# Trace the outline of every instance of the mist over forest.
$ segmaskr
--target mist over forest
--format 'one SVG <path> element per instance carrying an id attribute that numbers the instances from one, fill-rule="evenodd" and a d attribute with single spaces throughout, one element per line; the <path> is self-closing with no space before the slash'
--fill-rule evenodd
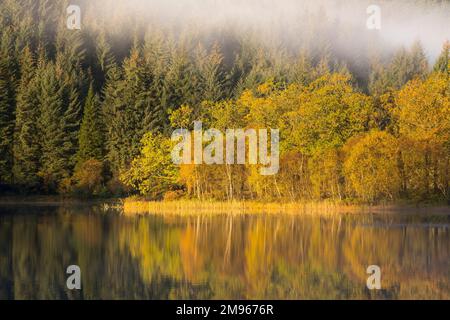
<path id="1" fill-rule="evenodd" d="M 450 4 L 447 0 L 417 1 L 400 0 L 396 1 L 336 0 L 248 0 L 244 1 L 196 0 L 179 1 L 173 0 L 156 0 L 104 1 L 87 2 L 81 0 L 77 2 L 84 8 L 87 16 L 95 17 L 96 21 L 88 26 L 94 29 L 103 28 L 112 33 L 131 32 L 136 29 L 167 27 L 180 33 L 191 32 L 213 41 L 219 41 L 226 36 L 251 37 L 268 45 L 286 47 L 289 53 L 294 54 L 302 49 L 314 51 L 318 49 L 323 51 L 325 46 L 334 53 L 353 58 L 367 54 L 366 50 L 371 46 L 384 53 L 391 52 L 401 46 L 409 47 L 416 41 L 420 41 L 431 60 L 436 58 L 440 52 L 442 43 L 450 37 L 449 13 Z M 373 4 L 381 6 L 382 25 L 381 30 L 367 30 L 366 23 L 368 16 L 366 9 Z"/>
<path id="2" fill-rule="evenodd" d="M 316 1 L 304 0 L 249 0 L 243 1 L 197 0 L 177 1 L 149 0 L 111 1 L 105 0 L 89 1 L 79 0 L 72 2 L 81 5 L 85 29 L 93 34 L 106 33 L 115 44 L 116 56 L 122 58 L 126 55 L 136 39 L 143 41 L 146 35 L 159 32 L 165 37 L 174 41 L 184 41 L 187 50 L 193 51 L 199 42 L 208 47 L 218 43 L 224 55 L 225 61 L 230 66 L 244 44 L 251 50 L 263 50 L 267 59 L 289 61 L 289 63 L 303 53 L 309 54 L 315 63 L 319 63 L 322 57 L 328 56 L 332 65 L 336 68 L 347 66 L 364 89 L 367 85 L 373 63 L 389 64 L 395 54 L 404 49 L 409 49 L 419 42 L 429 63 L 433 64 L 441 52 L 443 43 L 450 38 L 450 26 L 449 22 L 450 2 L 446 0 L 416 1 L 380 1 L 376 2 L 365 0 L 320 0 Z M 366 10 L 372 3 L 381 7 L 381 30 L 369 30 L 366 25 L 369 14 Z"/>

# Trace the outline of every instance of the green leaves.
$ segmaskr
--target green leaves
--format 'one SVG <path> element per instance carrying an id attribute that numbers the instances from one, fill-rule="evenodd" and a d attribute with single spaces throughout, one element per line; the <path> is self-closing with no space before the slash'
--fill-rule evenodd
<path id="1" fill-rule="evenodd" d="M 335 148 L 342 147 L 350 137 L 358 133 L 368 129 L 370 115 L 373 110 L 373 106 L 369 97 L 354 91 L 350 84 L 348 76 L 337 74 L 323 76 L 299 93 L 299 104 L 298 109 L 295 113 L 291 114 L 293 120 L 292 125 L 292 133 L 296 144 L 301 151 L 307 154 L 311 154 L 320 149 Z"/>
<path id="2" fill-rule="evenodd" d="M 139 190 L 140 194 L 154 198 L 162 198 L 165 192 L 176 186 L 178 179 L 178 170 L 172 161 L 171 152 L 173 145 L 170 139 L 158 134 L 152 134 L 150 133 L 145 135 L 142 141 L 143 147 L 140 156 L 133 160 L 131 168 L 121 175 L 121 180 L 127 185 Z"/>

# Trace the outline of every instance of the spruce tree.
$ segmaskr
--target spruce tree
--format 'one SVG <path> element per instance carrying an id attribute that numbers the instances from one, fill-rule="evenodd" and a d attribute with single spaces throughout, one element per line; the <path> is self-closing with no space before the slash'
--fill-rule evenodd
<path id="1" fill-rule="evenodd" d="M 411 63 L 410 61 L 411 69 L 411 73 L 410 77 L 413 78 L 418 77 L 424 79 L 428 73 L 429 66 L 427 57 L 423 48 L 422 44 L 418 41 L 412 45 L 410 56 L 411 54 Z"/>
<path id="2" fill-rule="evenodd" d="M 42 153 L 40 161 L 39 175 L 42 180 L 44 192 L 53 192 L 57 191 L 58 186 L 62 179 L 68 177 L 70 173 L 67 168 L 67 160 L 65 156 L 64 148 L 65 136 L 63 118 L 63 87 L 60 82 L 59 73 L 55 64 L 50 62 L 45 64 L 38 70 L 39 76 L 39 93 L 38 97 L 39 105 L 39 113 L 38 124 L 40 141 L 40 145 Z"/>
<path id="3" fill-rule="evenodd" d="M 428 61 L 425 54 L 422 46 L 420 42 L 416 42 L 412 47 L 410 51 L 403 48 L 397 52 L 394 56 L 391 64 L 388 71 L 389 72 L 388 81 L 395 87 L 393 88 L 399 89 L 409 81 L 415 78 L 423 78 L 427 75 L 428 71 Z"/>
<path id="4" fill-rule="evenodd" d="M 0 184 L 10 184 L 12 180 L 13 152 L 13 137 L 14 131 L 15 111 L 13 79 L 9 66 L 8 57 L 0 53 Z"/>
<path id="5" fill-rule="evenodd" d="M 74 166 L 76 165 L 77 159 L 76 155 L 78 150 L 78 145 L 79 133 L 81 122 L 81 110 L 80 95 L 76 86 L 72 80 L 68 79 L 62 88 L 63 114 L 61 120 L 62 129 L 64 132 L 64 142 L 63 147 L 64 157 L 66 160 L 66 166 L 68 171 L 73 170 Z"/>
<path id="6" fill-rule="evenodd" d="M 384 66 L 377 60 L 372 63 L 371 70 L 369 77 L 368 87 L 370 94 L 376 97 L 379 97 L 392 87 L 392 84 L 389 78 L 388 72 Z"/>
<path id="7" fill-rule="evenodd" d="M 147 35 L 145 41 L 143 49 L 143 55 L 145 74 L 147 79 L 148 87 L 146 91 L 148 92 L 148 106 L 146 110 L 146 116 L 144 128 L 146 132 L 154 130 L 164 131 L 168 127 L 167 112 L 169 108 L 169 89 L 167 85 L 167 75 L 169 68 L 169 64 L 170 58 L 169 51 L 165 43 L 164 35 L 163 35 L 158 32 L 154 35 Z"/>
<path id="8" fill-rule="evenodd" d="M 38 176 L 39 160 L 40 156 L 39 137 L 37 124 L 38 114 L 38 106 L 35 68 L 33 58 L 30 49 L 27 47 L 24 51 L 21 60 L 21 79 L 17 96 L 17 101 L 14 143 L 14 183 L 25 188 L 34 189 L 38 186 L 39 181 Z"/>
<path id="9" fill-rule="evenodd" d="M 120 169 L 119 158 L 120 139 L 121 133 L 119 132 L 120 118 L 120 114 L 124 107 L 122 101 L 122 88 L 121 84 L 123 80 L 122 70 L 114 63 L 106 76 L 106 82 L 102 93 L 103 97 L 102 110 L 105 126 L 105 139 L 106 155 L 113 171 L 117 173 Z"/>
<path id="10" fill-rule="evenodd" d="M 291 71 L 292 73 L 292 82 L 305 86 L 309 84 L 311 82 L 312 74 L 312 65 L 311 60 L 309 54 L 305 51 L 303 50 L 300 54 L 294 67 Z"/>
<path id="11" fill-rule="evenodd" d="M 398 50 L 394 56 L 388 71 L 389 75 L 388 77 L 388 81 L 393 84 L 394 88 L 399 89 L 411 79 L 411 71 L 410 73 L 411 61 L 410 56 L 405 48 L 401 48 L 403 49 Z"/>
<path id="12" fill-rule="evenodd" d="M 110 78 L 106 84 L 104 104 L 104 111 L 108 128 L 107 130 L 108 142 L 108 157 L 112 164 L 113 170 L 117 171 L 128 166 L 131 161 L 139 152 L 142 136 L 146 109 L 148 105 L 148 93 L 146 89 L 148 86 L 148 79 L 146 79 L 146 73 L 143 67 L 139 48 L 133 48 L 129 57 L 125 59 L 122 72 L 115 71 L 111 73 Z"/>
<path id="13" fill-rule="evenodd" d="M 84 107 L 83 119 L 81 125 L 79 137 L 79 148 L 77 156 L 78 164 L 81 164 L 88 160 L 93 159 L 103 161 L 104 147 L 103 123 L 98 96 L 94 93 L 93 84 L 91 84 L 87 96 Z"/>
<path id="14" fill-rule="evenodd" d="M 200 71 L 198 76 L 199 80 L 198 86 L 201 90 L 198 94 L 202 101 L 205 100 L 215 102 L 220 100 L 223 96 L 224 78 L 223 61 L 223 57 L 217 44 L 215 44 L 209 53 L 200 51 L 197 57 L 197 69 Z"/>
<path id="15" fill-rule="evenodd" d="M 439 72 L 446 73 L 449 77 L 450 75 L 450 41 L 447 41 L 444 45 L 441 55 L 438 58 L 435 64 L 434 69 L 435 72 Z"/>
<path id="16" fill-rule="evenodd" d="M 98 83 L 95 84 L 102 88 L 106 82 L 109 74 L 116 68 L 116 60 L 112 52 L 111 47 L 107 39 L 106 35 L 104 31 L 101 30 L 96 42 L 96 64 L 98 69 L 97 72 L 94 72 L 94 76 Z"/>
<path id="17" fill-rule="evenodd" d="M 62 124 L 65 133 L 63 149 L 66 161 L 67 170 L 72 171 L 77 162 L 78 138 L 81 121 L 82 111 L 81 96 L 84 89 L 85 78 L 82 66 L 85 56 L 84 42 L 80 32 L 69 30 L 64 26 L 60 26 L 56 39 L 57 48 L 56 67 L 62 88 L 63 109 Z"/>
<path id="18" fill-rule="evenodd" d="M 12 32 L 12 27 L 7 23 L 4 29 L 0 30 L 0 184 L 12 184 L 12 176 L 13 158 L 14 130 L 15 116 L 15 97 L 17 89 L 18 68 L 17 57 L 14 50 L 15 44 L 15 36 Z M 11 15 L 8 19 L 14 19 Z"/>
<path id="19" fill-rule="evenodd" d="M 177 108 L 183 104 L 194 105 L 197 101 L 197 97 L 195 96 L 194 83 L 199 82 L 195 77 L 193 65 L 189 58 L 188 54 L 185 48 L 178 48 L 173 53 L 171 58 L 170 65 L 165 83 L 168 94 L 168 102 L 169 108 L 173 109 Z"/>

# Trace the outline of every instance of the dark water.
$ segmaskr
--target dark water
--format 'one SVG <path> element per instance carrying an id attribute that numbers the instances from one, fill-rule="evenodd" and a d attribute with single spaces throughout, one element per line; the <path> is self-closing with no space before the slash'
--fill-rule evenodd
<path id="1" fill-rule="evenodd" d="M 126 217 L 117 212 L 104 212 L 92 207 L 2 206 L 0 210 L 0 299 L 411 299 L 450 299 L 450 216 L 446 214 L 405 214 L 346 216 L 333 218 L 281 216 L 211 217 L 173 217 L 151 216 Z M 79 265 L 81 269 L 82 291 L 69 291 L 66 286 L 66 268 L 70 265 Z M 381 269 L 382 291 L 369 291 L 366 287 L 367 275 L 366 270 L 369 265 L 378 265 Z"/>

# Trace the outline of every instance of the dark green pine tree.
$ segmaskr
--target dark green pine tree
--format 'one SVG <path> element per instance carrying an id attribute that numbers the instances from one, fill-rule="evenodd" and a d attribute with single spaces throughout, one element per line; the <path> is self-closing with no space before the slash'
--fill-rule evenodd
<path id="1" fill-rule="evenodd" d="M 108 41 L 105 33 L 103 28 L 97 38 L 96 45 L 96 62 L 95 64 L 97 68 L 94 72 L 96 83 L 101 88 L 103 87 L 108 77 L 108 74 L 113 71 L 116 67 L 116 61 L 114 56 L 111 50 L 111 47 Z"/>
<path id="2" fill-rule="evenodd" d="M 89 159 L 103 160 L 104 154 L 104 137 L 102 116 L 98 97 L 94 92 L 93 86 L 91 83 L 84 107 L 83 119 L 81 125 L 79 137 L 79 148 L 77 156 L 78 163 L 81 164 Z"/>
<path id="3" fill-rule="evenodd" d="M 370 73 L 369 78 L 368 87 L 370 94 L 376 97 L 379 97 L 386 92 L 393 86 L 389 78 L 388 72 L 377 58 L 372 64 Z"/>
<path id="4" fill-rule="evenodd" d="M 411 71 L 410 73 L 411 61 L 410 56 L 405 48 L 402 48 L 395 54 L 391 63 L 388 70 L 388 81 L 397 89 L 401 88 L 405 84 L 411 79 Z"/>
<path id="5" fill-rule="evenodd" d="M 9 66 L 9 58 L 6 56 L 0 53 L 0 184 L 11 184 L 12 180 L 13 152 L 13 141 L 15 117 L 14 86 L 13 76 L 12 75 Z"/>
<path id="6" fill-rule="evenodd" d="M 257 47 L 256 51 L 252 57 L 252 62 L 250 63 L 251 67 L 249 73 L 245 77 L 245 79 L 243 83 L 243 87 L 239 88 L 239 93 L 248 88 L 255 89 L 259 85 L 269 79 L 273 78 L 273 74 L 269 71 L 271 67 L 267 56 L 267 52 L 261 47 Z"/>
<path id="7" fill-rule="evenodd" d="M 131 117 L 133 117 L 132 112 L 136 92 L 133 89 L 132 82 L 137 83 L 139 78 L 137 73 L 130 70 L 137 70 L 137 56 L 126 59 L 125 65 L 131 65 L 123 72 L 118 68 L 113 68 L 110 72 L 105 87 L 104 93 L 103 112 L 105 117 L 107 141 L 107 156 L 112 166 L 113 171 L 116 172 L 125 167 L 130 159 L 126 154 L 131 151 L 134 130 Z"/>
<path id="8" fill-rule="evenodd" d="M 143 97 L 145 93 L 145 89 L 143 85 L 141 59 L 139 49 L 133 48 L 131 54 L 124 62 L 123 68 L 124 72 L 124 79 L 118 84 L 118 91 L 119 95 L 114 103 L 115 111 L 113 123 L 115 127 L 114 139 L 116 151 L 121 168 L 127 167 L 135 156 L 139 153 L 141 136 L 141 128 L 144 115 L 144 104 Z"/>
<path id="9" fill-rule="evenodd" d="M 410 52 L 403 48 L 396 53 L 389 68 L 388 73 L 388 81 L 397 89 L 399 89 L 409 81 L 417 77 L 422 78 L 426 76 L 428 72 L 428 61 L 425 54 L 422 46 L 420 42 L 416 42 L 412 47 Z"/>
<path id="10" fill-rule="evenodd" d="M 318 63 L 315 68 L 314 72 L 314 76 L 316 79 L 328 74 L 331 72 L 330 61 L 330 55 L 327 50 L 320 59 Z"/>
<path id="11" fill-rule="evenodd" d="M 85 89 L 85 77 L 82 65 L 85 58 L 84 42 L 80 31 L 67 30 L 63 21 L 60 26 L 56 38 L 57 51 L 56 68 L 59 73 L 63 88 L 63 112 L 62 123 L 65 134 L 65 139 L 63 147 L 64 153 L 64 157 L 67 161 L 66 164 L 69 171 L 73 170 L 77 162 L 77 157 L 79 134 L 82 113 L 81 94 Z"/>
<path id="12" fill-rule="evenodd" d="M 441 54 L 437 60 L 434 67 L 434 71 L 437 72 L 447 73 L 448 76 L 450 76 L 450 41 L 447 41 L 444 45 L 443 49 Z"/>
<path id="13" fill-rule="evenodd" d="M 239 96 L 242 92 L 244 85 L 245 76 L 248 72 L 250 68 L 250 54 L 242 50 L 237 53 L 232 66 L 229 73 L 226 78 L 226 87 L 228 90 L 226 94 L 228 98 L 233 98 Z"/>
<path id="14" fill-rule="evenodd" d="M 66 166 L 69 171 L 73 170 L 77 162 L 77 157 L 79 133 L 81 122 L 81 116 L 82 112 L 81 107 L 79 90 L 76 84 L 75 80 L 71 80 L 74 76 L 65 81 L 62 92 L 63 103 L 62 128 L 64 132 L 64 142 L 63 147 L 64 157 L 66 160 Z"/>
<path id="15" fill-rule="evenodd" d="M 36 16 L 32 18 L 37 22 L 34 26 L 37 34 L 37 41 L 39 46 L 46 50 L 53 50 L 53 43 L 55 35 L 55 26 L 61 19 L 61 9 L 64 2 L 56 1 L 36 1 L 38 2 L 37 6 L 34 10 L 36 11 Z"/>
<path id="16" fill-rule="evenodd" d="M 64 146 L 66 133 L 64 131 L 63 114 L 63 103 L 64 105 L 63 92 L 64 88 L 61 84 L 58 70 L 54 63 L 40 63 L 41 67 L 38 71 L 39 77 L 39 93 L 38 97 L 39 105 L 39 116 L 38 123 L 41 152 L 39 175 L 42 180 L 43 191 L 50 193 L 57 191 L 58 186 L 62 179 L 69 177 L 70 173 L 67 168 L 67 161 L 65 154 Z"/>
<path id="17" fill-rule="evenodd" d="M 311 81 L 313 69 L 311 59 L 309 55 L 305 49 L 300 54 L 298 58 L 296 63 L 292 69 L 291 81 L 304 86 L 308 85 Z"/>
<path id="18" fill-rule="evenodd" d="M 64 65 L 65 72 L 69 74 L 73 72 L 79 72 L 82 64 L 85 60 L 86 56 L 86 45 L 81 31 L 75 30 L 68 30 L 66 26 L 66 20 L 63 15 L 59 23 L 58 31 L 55 37 L 55 43 L 58 63 L 60 63 L 60 65 Z"/>
<path id="19" fill-rule="evenodd" d="M 35 189 L 38 185 L 39 181 L 38 174 L 40 153 L 38 127 L 37 128 L 38 109 L 37 91 L 35 73 L 35 66 L 31 52 L 28 47 L 24 51 L 21 60 L 21 78 L 17 96 L 16 117 L 14 143 L 14 166 L 13 171 L 15 184 L 30 189 Z"/>
<path id="20" fill-rule="evenodd" d="M 197 51 L 195 66 L 195 70 L 197 74 L 196 79 L 198 79 L 198 83 L 194 86 L 194 90 L 196 90 L 196 95 L 203 101 L 218 101 L 223 97 L 224 81 L 223 55 L 221 54 L 219 46 L 216 43 L 212 48 L 209 53 L 200 46 Z"/>
<path id="21" fill-rule="evenodd" d="M 147 91 L 149 95 L 148 99 L 149 103 L 146 109 L 146 117 L 144 129 L 148 131 L 153 130 L 158 130 L 163 131 L 169 128 L 169 124 L 167 114 L 169 107 L 169 102 L 170 90 L 167 84 L 167 75 L 169 67 L 170 55 L 165 42 L 164 35 L 157 33 L 155 34 L 147 35 L 145 41 L 143 49 L 143 58 L 145 63 L 144 67 L 147 80 L 149 84 Z"/>
<path id="22" fill-rule="evenodd" d="M 146 90 L 140 94 L 137 103 L 138 114 L 142 114 L 141 124 L 138 126 L 140 130 L 139 135 L 140 137 L 144 136 L 147 132 L 154 131 L 159 131 L 164 128 L 165 124 L 165 111 L 161 102 L 161 95 L 159 90 L 160 88 L 158 81 L 161 79 L 159 77 L 155 77 L 151 74 L 147 74 L 146 77 L 148 79 L 152 79 L 150 83 L 146 85 Z"/>
<path id="23" fill-rule="evenodd" d="M 142 136 L 147 132 L 159 129 L 162 114 L 159 96 L 154 96 L 153 78 L 149 68 L 146 68 L 139 48 L 134 47 L 131 52 L 129 57 L 124 60 L 123 67 L 123 72 L 113 71 L 110 75 L 106 85 L 103 107 L 107 129 L 108 151 L 108 159 L 112 165 L 114 171 L 127 167 L 131 161 L 140 152 Z"/>
<path id="24" fill-rule="evenodd" d="M 411 60 L 410 65 L 411 73 L 410 77 L 413 78 L 417 77 L 421 78 L 425 78 L 427 75 L 429 71 L 429 67 L 428 60 L 423 47 L 419 40 L 412 45 L 410 56 L 411 54 Z"/>
<path id="25" fill-rule="evenodd" d="M 122 97 L 123 85 L 122 87 L 123 77 L 122 70 L 114 63 L 106 76 L 106 82 L 102 93 L 103 97 L 102 110 L 105 126 L 105 139 L 106 155 L 112 169 L 116 174 L 120 169 L 120 156 L 119 154 L 122 134 L 119 129 L 120 129 L 122 120 L 120 116 L 125 106 Z"/>
<path id="26" fill-rule="evenodd" d="M 173 109 L 177 108 L 183 104 L 194 105 L 198 102 L 198 97 L 195 96 L 194 84 L 198 81 L 195 77 L 195 73 L 193 71 L 193 66 L 190 60 L 186 49 L 181 48 L 174 51 L 170 61 L 170 65 L 166 79 L 165 86 L 166 84 L 166 91 L 168 94 L 168 102 L 169 108 Z"/>

